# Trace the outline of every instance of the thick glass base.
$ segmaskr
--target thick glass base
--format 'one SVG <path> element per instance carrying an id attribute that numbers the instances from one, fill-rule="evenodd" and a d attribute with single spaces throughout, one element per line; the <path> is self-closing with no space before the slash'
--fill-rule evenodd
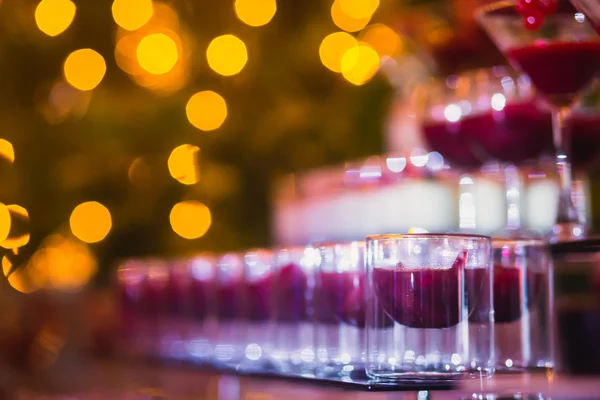
<path id="1" fill-rule="evenodd" d="M 569 242 L 571 241 L 582 240 L 588 237 L 588 231 L 587 227 L 583 224 L 578 222 L 557 222 L 553 228 L 551 239 L 550 238 L 551 243 Z"/>

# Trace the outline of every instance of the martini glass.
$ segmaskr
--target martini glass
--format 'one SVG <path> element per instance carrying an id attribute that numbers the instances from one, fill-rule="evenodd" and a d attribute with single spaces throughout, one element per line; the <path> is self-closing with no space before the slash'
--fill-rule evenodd
<path id="1" fill-rule="evenodd" d="M 567 0 L 548 0 L 530 1 L 520 0 L 519 4 L 511 1 L 503 1 L 484 6 L 477 11 L 476 18 L 514 67 L 528 75 L 540 96 L 550 106 L 552 113 L 553 137 L 556 153 L 556 163 L 559 179 L 559 194 L 557 215 L 552 237 L 553 241 L 566 241 L 579 239 L 585 236 L 585 225 L 580 221 L 571 197 L 572 175 L 569 153 L 570 144 L 568 123 L 572 108 L 585 88 L 589 85 L 600 70 L 600 37 L 582 13 L 578 12 Z"/>

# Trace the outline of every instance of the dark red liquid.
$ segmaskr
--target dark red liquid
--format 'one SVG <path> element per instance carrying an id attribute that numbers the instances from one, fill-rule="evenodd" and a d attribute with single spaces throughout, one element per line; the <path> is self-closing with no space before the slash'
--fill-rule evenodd
<path id="1" fill-rule="evenodd" d="M 165 271 L 164 275 L 162 272 L 154 276 L 152 274 L 148 274 L 142 286 L 142 297 L 141 295 L 143 313 L 153 316 L 164 313 L 168 310 L 168 273 Z"/>
<path id="2" fill-rule="evenodd" d="M 275 274 L 272 295 L 276 321 L 296 322 L 306 320 L 308 316 L 308 277 L 301 267 L 293 262 L 280 268 Z"/>
<path id="3" fill-rule="evenodd" d="M 195 320 L 200 321 L 204 321 L 208 316 L 211 292 L 211 282 L 206 280 L 197 279 L 193 279 L 190 286 L 191 298 L 191 312 Z"/>
<path id="4" fill-rule="evenodd" d="M 572 99 L 586 87 L 600 70 L 600 41 L 574 42 L 541 43 L 507 50 L 507 57 L 526 74 L 530 77 L 537 90 L 544 95 L 551 102 L 562 105 L 567 101 Z"/>
<path id="5" fill-rule="evenodd" d="M 521 272 L 520 268 L 498 266 L 497 264 L 494 268 L 494 289 L 493 293 L 494 299 L 495 323 L 509 323 L 514 322 L 520 319 L 522 314 L 521 303 L 521 291 L 520 286 Z M 543 286 L 545 278 L 545 274 L 527 271 L 526 276 L 526 298 L 525 306 L 530 309 L 539 301 L 539 297 L 542 293 Z"/>
<path id="6" fill-rule="evenodd" d="M 489 320 L 489 293 L 485 279 L 488 272 L 482 268 L 464 270 L 464 256 L 458 257 L 450 269 L 407 268 L 399 264 L 396 269 L 374 268 L 373 276 L 375 292 L 379 301 L 384 309 L 396 322 L 411 328 L 446 328 L 451 327 L 459 323 L 461 319 L 462 301 L 462 288 L 461 280 L 464 272 L 466 299 L 469 315 L 473 315 L 482 322 Z"/>
<path id="7" fill-rule="evenodd" d="M 215 313 L 218 320 L 224 321 L 233 320 L 241 317 L 240 304 L 241 282 L 237 281 L 228 281 L 226 282 L 217 282 L 215 289 Z"/>
<path id="8" fill-rule="evenodd" d="M 271 307 L 271 296 L 270 296 L 272 277 L 268 275 L 255 280 L 248 282 L 244 285 L 244 290 L 243 305 L 245 318 L 250 321 L 264 322 L 269 320 Z"/>
<path id="9" fill-rule="evenodd" d="M 571 120 L 571 127 L 572 133 L 571 137 L 572 149 L 572 158 L 573 164 L 577 167 L 585 167 L 597 159 L 600 152 L 600 115 L 588 115 L 575 113 Z"/>
<path id="10" fill-rule="evenodd" d="M 170 270 L 169 280 L 167 288 L 168 311 L 170 315 L 179 316 L 187 315 L 190 311 L 191 302 L 190 279 L 190 274 L 188 269 L 175 267 Z"/>
<path id="11" fill-rule="evenodd" d="M 342 322 L 351 325 L 361 327 L 365 327 L 365 301 L 366 301 L 364 289 L 365 281 L 365 274 L 357 271 L 347 271 L 345 272 L 320 272 L 317 292 L 316 296 L 317 300 L 317 306 L 316 311 L 320 322 L 333 324 Z"/>
<path id="12" fill-rule="evenodd" d="M 552 131 L 550 114 L 540 110 L 534 103 L 515 103 L 506 105 L 501 111 L 494 111 L 466 116 L 454 123 L 448 122 L 428 122 L 423 126 L 425 137 L 431 147 L 452 161 L 464 165 L 477 165 L 484 161 L 492 159 L 509 162 L 520 162 L 537 157 L 546 150 L 551 149 L 552 143 Z"/>

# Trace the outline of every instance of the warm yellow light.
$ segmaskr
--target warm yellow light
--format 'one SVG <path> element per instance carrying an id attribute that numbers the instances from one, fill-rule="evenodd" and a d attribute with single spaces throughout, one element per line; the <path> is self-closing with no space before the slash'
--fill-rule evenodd
<path id="1" fill-rule="evenodd" d="M 247 49 L 243 41 L 233 35 L 228 34 L 216 38 L 211 41 L 206 52 L 209 66 L 216 72 L 224 76 L 231 76 L 240 72 L 244 67 L 248 59 Z"/>
<path id="2" fill-rule="evenodd" d="M 167 73 L 174 67 L 178 60 L 179 56 L 177 46 L 174 40 L 165 34 L 161 33 L 155 33 L 147 36 L 142 39 L 138 45 L 136 53 L 140 66 L 150 73 L 158 75 Z"/>
<path id="3" fill-rule="evenodd" d="M 66 81 L 77 89 L 85 91 L 94 89 L 102 80 L 106 71 L 106 64 L 103 57 L 98 53 L 91 49 L 81 49 L 73 52 L 66 58 L 64 65 L 64 73 Z"/>
<path id="4" fill-rule="evenodd" d="M 67 29 L 73 21 L 76 11 L 76 6 L 71 0 L 42 0 L 35 9 L 35 20 L 38 27 L 42 32 L 52 37 L 59 35 Z"/>
<path id="5" fill-rule="evenodd" d="M 0 203 L 0 241 L 4 240 L 9 236 L 11 228 L 11 218 L 10 211 L 8 207 L 2 203 Z"/>
<path id="6" fill-rule="evenodd" d="M 240 20 L 248 25 L 255 27 L 265 25 L 272 19 L 275 14 L 277 9 L 276 0 L 236 0 L 234 4 L 235 11 L 237 16 Z"/>
<path id="7" fill-rule="evenodd" d="M 226 119 L 228 111 L 225 100 L 218 94 L 212 91 L 204 91 L 195 94 L 190 98 L 186 106 L 186 114 L 189 121 L 192 125 L 201 130 L 206 131 L 214 130 L 220 127 Z"/>
<path id="8" fill-rule="evenodd" d="M 372 78 L 378 70 L 380 63 L 380 58 L 376 51 L 368 45 L 362 43 L 357 46 L 350 49 L 345 53 L 342 59 L 342 74 L 346 80 L 355 85 L 362 85 Z"/>
<path id="9" fill-rule="evenodd" d="M 30 293 L 36 291 L 38 288 L 34 285 L 32 283 L 27 273 L 27 269 L 18 269 L 8 276 L 8 282 L 12 288 L 22 293 Z"/>
<path id="10" fill-rule="evenodd" d="M 1 264 L 2 264 L 2 269 L 4 276 L 8 276 L 11 271 L 12 271 L 13 267 L 13 265 L 11 261 L 6 254 L 5 256 L 3 256 Z"/>
<path id="11" fill-rule="evenodd" d="M 70 218 L 70 225 L 72 233 L 79 239 L 87 243 L 94 243 L 103 240 L 109 232 L 112 226 L 111 216 L 109 210 L 101 204 L 94 201 L 83 203 L 77 206 L 73 211 Z"/>
<path id="12" fill-rule="evenodd" d="M 15 158 L 15 154 L 13 146 L 10 142 L 4 139 L 0 139 L 0 157 L 5 159 L 11 163 L 13 163 Z"/>
<path id="13" fill-rule="evenodd" d="M 143 26 L 149 21 L 153 14 L 153 5 L 151 0 L 114 0 L 112 7 L 112 14 L 115 21 L 119 26 L 127 30 L 132 31 L 138 29 Z"/>
<path id="14" fill-rule="evenodd" d="M 381 56 L 387 56 L 392 57 L 402 50 L 402 42 L 399 35 L 386 25 L 377 23 L 369 26 L 361 33 L 360 40 L 368 44 Z"/>
<path id="15" fill-rule="evenodd" d="M 38 287 L 45 287 L 49 289 L 69 290 L 78 289 L 87 283 L 97 270 L 97 265 L 92 253 L 85 244 L 59 235 L 52 235 L 44 241 L 43 246 L 35 252 L 27 265 L 27 269 L 32 282 Z"/>
<path id="16" fill-rule="evenodd" d="M 345 14 L 352 18 L 360 20 L 366 18 L 370 18 L 379 6 L 379 0 L 337 0 L 341 9 Z"/>
<path id="17" fill-rule="evenodd" d="M 175 205 L 172 209 L 170 215 L 170 221 L 173 231 L 182 237 L 188 239 L 194 239 L 202 237 L 209 230 L 212 220 L 211 213 L 207 206 L 197 201 L 189 200 L 191 201 L 183 201 Z"/>
<path id="18" fill-rule="evenodd" d="M 168 160 L 168 168 L 171 176 L 182 184 L 193 185 L 199 181 L 199 168 L 197 162 L 198 153 L 200 149 L 196 146 L 185 144 L 174 149 L 171 153 Z"/>
<path id="19" fill-rule="evenodd" d="M 0 246 L 7 249 L 17 249 L 26 245 L 30 239 L 30 218 L 27 210 L 21 206 L 14 204 L 12 204 L 5 207 L 8 209 L 10 218 L 9 234 L 0 241 Z M 0 217 L 0 225 L 2 220 Z"/>
<path id="20" fill-rule="evenodd" d="M 335 32 L 325 37 L 322 42 L 319 49 L 319 54 L 321 61 L 325 67 L 335 72 L 341 72 L 341 61 L 343 56 L 349 49 L 358 45 L 357 40 L 351 35 L 345 32 Z"/>
<path id="21" fill-rule="evenodd" d="M 359 18 L 355 18 L 351 16 L 344 12 L 340 5 L 339 0 L 335 0 L 331 8 L 331 16 L 333 21 L 337 27 L 345 31 L 350 32 L 355 32 L 359 31 L 365 27 L 369 21 L 370 17 Z"/>

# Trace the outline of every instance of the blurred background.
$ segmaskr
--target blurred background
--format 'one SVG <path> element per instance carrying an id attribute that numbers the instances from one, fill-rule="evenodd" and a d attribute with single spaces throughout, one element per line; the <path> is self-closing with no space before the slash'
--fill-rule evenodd
<path id="1" fill-rule="evenodd" d="M 44 286 L 78 286 L 107 269 L 116 259 L 132 256 L 171 255 L 204 250 L 223 251 L 271 244 L 270 195 L 277 178 L 289 173 L 384 152 L 386 121 L 395 92 L 431 74 L 445 74 L 504 61 L 472 21 L 473 0 L 444 1 L 348 0 L 302 2 L 269 0 L 201 1 L 102 0 L 87 2 L 64 0 L 13 0 L 0 3 L 0 123 L 1 183 L 0 236 L 5 237 L 3 265 L 5 276 L 22 266 L 22 272 L 10 275 L 9 284 L 20 291 L 28 292 Z M 377 69 L 385 62 L 397 88 Z"/>

